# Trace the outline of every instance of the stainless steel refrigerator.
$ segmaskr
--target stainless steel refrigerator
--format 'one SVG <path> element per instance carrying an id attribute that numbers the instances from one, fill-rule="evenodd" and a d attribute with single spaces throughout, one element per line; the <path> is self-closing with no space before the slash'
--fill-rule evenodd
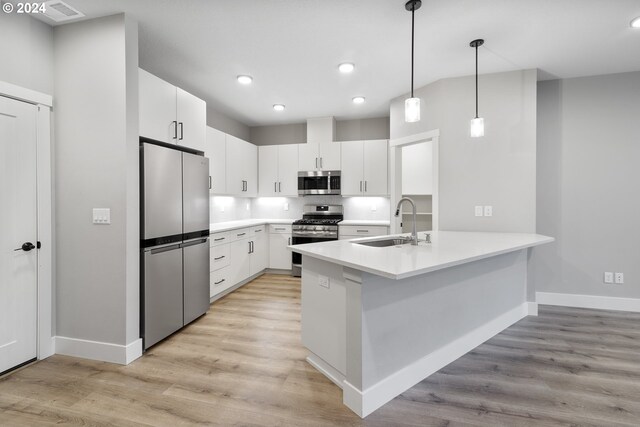
<path id="1" fill-rule="evenodd" d="M 200 153 L 191 150 L 185 151 L 163 143 L 140 142 L 141 184 L 141 333 L 145 350 L 204 314 L 209 306 L 209 160 Z"/>

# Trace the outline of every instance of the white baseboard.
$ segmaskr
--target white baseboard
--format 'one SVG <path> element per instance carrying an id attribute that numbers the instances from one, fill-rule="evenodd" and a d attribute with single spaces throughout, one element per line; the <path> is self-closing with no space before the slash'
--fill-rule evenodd
<path id="1" fill-rule="evenodd" d="M 528 315 L 533 307 L 532 303 L 525 302 L 518 306 L 439 349 L 431 353 L 361 392 L 357 388 L 345 381 L 343 389 L 343 403 L 363 418 L 434 373 L 451 363 L 510 326 Z"/>
<path id="2" fill-rule="evenodd" d="M 67 337 L 55 336 L 55 352 L 58 354 L 95 360 L 126 365 L 138 358 L 142 355 L 142 339 L 139 339 L 127 345 L 122 345 L 71 338 Z"/>
<path id="3" fill-rule="evenodd" d="M 640 299 L 585 295 L 540 292 L 536 292 L 536 299 L 538 304 L 583 308 L 610 310 L 634 312 L 640 312 Z"/>
<path id="4" fill-rule="evenodd" d="M 538 314 L 538 303 L 536 302 L 527 302 L 527 314 L 531 316 L 537 316 Z"/>
<path id="5" fill-rule="evenodd" d="M 335 384 L 342 389 L 345 381 L 345 376 L 339 372 L 334 368 L 327 363 L 323 361 L 320 357 L 312 353 L 306 359 L 308 363 L 323 374 Z"/>

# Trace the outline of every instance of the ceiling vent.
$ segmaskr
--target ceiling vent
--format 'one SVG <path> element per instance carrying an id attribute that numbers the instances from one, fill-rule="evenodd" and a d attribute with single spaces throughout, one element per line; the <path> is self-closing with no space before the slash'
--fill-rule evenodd
<path id="1" fill-rule="evenodd" d="M 54 0 L 50 1 L 47 1 L 44 3 L 45 9 L 44 15 L 56 22 L 63 22 L 84 17 L 85 15 L 76 9 L 69 5 L 59 0 Z"/>

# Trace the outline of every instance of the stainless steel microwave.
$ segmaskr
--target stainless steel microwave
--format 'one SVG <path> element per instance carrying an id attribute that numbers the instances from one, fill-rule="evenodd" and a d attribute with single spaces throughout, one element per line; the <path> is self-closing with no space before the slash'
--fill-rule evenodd
<path id="1" fill-rule="evenodd" d="M 300 171 L 298 174 L 298 194 L 303 196 L 306 195 L 340 195 L 341 191 L 340 187 L 341 181 L 341 171 Z"/>

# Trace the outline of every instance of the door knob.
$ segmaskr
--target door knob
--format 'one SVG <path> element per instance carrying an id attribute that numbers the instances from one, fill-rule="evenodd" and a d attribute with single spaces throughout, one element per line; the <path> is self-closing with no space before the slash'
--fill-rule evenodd
<path id="1" fill-rule="evenodd" d="M 36 246 L 30 242 L 25 242 L 21 247 L 14 250 L 15 251 L 20 251 L 20 250 L 28 252 L 29 251 L 36 248 Z"/>

